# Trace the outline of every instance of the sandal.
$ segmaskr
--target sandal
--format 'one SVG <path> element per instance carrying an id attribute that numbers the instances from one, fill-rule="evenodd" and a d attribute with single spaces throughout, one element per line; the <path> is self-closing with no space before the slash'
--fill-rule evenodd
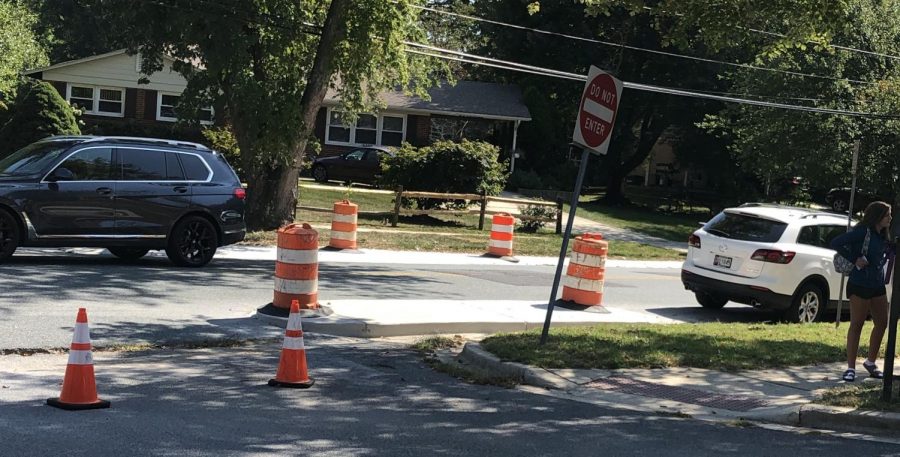
<path id="1" fill-rule="evenodd" d="M 854 382 L 856 376 L 855 369 L 849 368 L 843 373 L 842 378 L 842 380 L 848 382 Z"/>
<path id="2" fill-rule="evenodd" d="M 863 366 L 868 372 L 870 377 L 877 379 L 883 379 L 883 373 L 878 368 L 877 364 L 874 363 L 870 364 L 867 361 L 863 362 Z"/>

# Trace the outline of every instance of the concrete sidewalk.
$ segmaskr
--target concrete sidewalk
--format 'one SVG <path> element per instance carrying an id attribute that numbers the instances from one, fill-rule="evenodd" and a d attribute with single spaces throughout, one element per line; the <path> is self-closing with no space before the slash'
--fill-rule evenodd
<path id="1" fill-rule="evenodd" d="M 458 355 L 442 354 L 444 362 L 460 364 L 497 376 L 512 378 L 530 387 L 532 392 L 599 405 L 667 415 L 686 416 L 702 420 L 727 421 L 757 421 L 763 423 L 805 427 L 851 433 L 876 435 L 900 445 L 900 413 L 856 410 L 852 408 L 832 407 L 813 403 L 825 390 L 842 384 L 839 377 L 845 365 L 841 362 L 814 366 L 732 372 L 692 368 L 628 369 L 609 370 L 597 369 L 545 369 L 501 360 L 474 342 L 468 342 Z M 856 382 L 880 386 L 880 380 L 866 378 L 863 374 Z"/>

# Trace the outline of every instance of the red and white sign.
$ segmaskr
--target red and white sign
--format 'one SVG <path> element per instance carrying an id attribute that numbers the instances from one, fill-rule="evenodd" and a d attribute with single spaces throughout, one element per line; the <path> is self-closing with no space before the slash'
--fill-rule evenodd
<path id="1" fill-rule="evenodd" d="M 622 82 L 596 67 L 591 66 L 581 100 L 576 124 L 573 134 L 573 142 L 587 148 L 599 155 L 606 155 L 612 130 L 620 100 L 622 89 Z"/>

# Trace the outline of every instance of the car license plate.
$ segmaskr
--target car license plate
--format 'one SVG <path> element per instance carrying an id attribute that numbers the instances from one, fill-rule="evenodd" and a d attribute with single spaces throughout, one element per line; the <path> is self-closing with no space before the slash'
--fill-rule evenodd
<path id="1" fill-rule="evenodd" d="M 715 255 L 714 260 L 714 264 L 715 266 L 719 266 L 725 268 L 731 268 L 732 260 L 732 258 L 723 256 Z"/>

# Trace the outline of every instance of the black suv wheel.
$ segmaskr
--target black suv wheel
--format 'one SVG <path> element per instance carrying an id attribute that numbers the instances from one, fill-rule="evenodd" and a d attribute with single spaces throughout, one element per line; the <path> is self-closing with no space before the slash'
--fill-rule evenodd
<path id="1" fill-rule="evenodd" d="M 20 235 L 19 226 L 14 216 L 7 211 L 0 209 L 0 262 L 12 256 L 18 246 Z"/>
<path id="2" fill-rule="evenodd" d="M 149 252 L 149 249 L 138 248 L 132 247 L 107 247 L 108 251 L 115 256 L 121 259 L 131 261 L 139 259 L 144 256 Z"/>
<path id="3" fill-rule="evenodd" d="M 324 183 L 328 181 L 328 174 L 326 168 L 321 165 L 317 165 L 312 171 L 312 175 L 315 181 L 320 183 Z"/>
<path id="4" fill-rule="evenodd" d="M 173 230 L 166 249 L 167 256 L 175 265 L 190 267 L 199 267 L 205 265 L 211 261 L 216 251 L 218 244 L 218 239 L 216 229 L 207 219 L 199 216 L 188 216 L 177 223 Z"/>

